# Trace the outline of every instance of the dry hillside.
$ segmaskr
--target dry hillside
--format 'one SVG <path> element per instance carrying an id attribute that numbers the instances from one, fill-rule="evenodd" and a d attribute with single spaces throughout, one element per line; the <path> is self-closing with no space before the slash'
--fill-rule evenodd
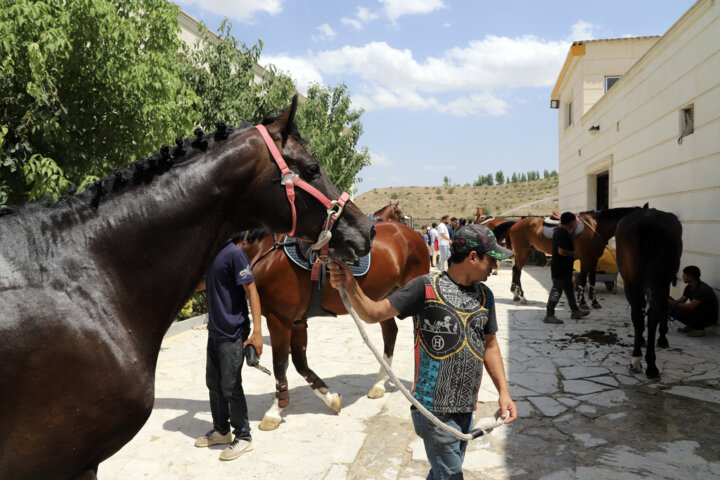
<path id="1" fill-rule="evenodd" d="M 405 187 L 391 187 L 371 190 L 356 197 L 353 201 L 366 212 L 371 213 L 385 206 L 391 201 L 399 201 L 399 206 L 405 215 L 412 215 L 416 226 L 438 220 L 445 214 L 458 217 L 465 217 L 471 220 L 475 218 L 476 206 L 483 206 L 486 215 L 500 216 L 546 215 L 553 209 L 558 209 L 558 177 L 551 178 L 519 183 L 477 187 L 469 186 Z"/>

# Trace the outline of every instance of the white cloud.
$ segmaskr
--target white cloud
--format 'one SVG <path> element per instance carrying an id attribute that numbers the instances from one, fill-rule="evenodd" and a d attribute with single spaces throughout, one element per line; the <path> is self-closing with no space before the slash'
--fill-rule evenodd
<path id="1" fill-rule="evenodd" d="M 336 36 L 336 33 L 329 24 L 325 23 L 316 28 L 320 32 L 319 35 L 312 35 L 312 40 L 316 42 L 331 40 Z"/>
<path id="2" fill-rule="evenodd" d="M 271 64 L 276 66 L 278 70 L 291 77 L 294 81 L 296 86 L 301 93 L 305 94 L 311 83 L 324 83 L 322 75 L 318 69 L 308 60 L 298 57 L 293 57 L 283 54 L 277 55 L 263 55 L 262 60 L 265 65 Z"/>
<path id="3" fill-rule="evenodd" d="M 571 32 L 570 41 L 591 40 L 595 38 L 594 30 L 598 30 L 596 26 L 590 23 L 583 20 L 580 20 L 571 26 Z"/>
<path id="4" fill-rule="evenodd" d="M 388 18 L 394 21 L 401 16 L 412 14 L 426 14 L 438 9 L 446 7 L 445 6 L 442 0 L 379 0 L 384 6 L 385 12 Z"/>
<path id="5" fill-rule="evenodd" d="M 363 23 L 367 23 L 378 18 L 378 14 L 370 11 L 370 10 L 364 7 L 357 7 L 356 17 Z"/>
<path id="6" fill-rule="evenodd" d="M 387 167 L 394 166 L 394 162 L 389 159 L 385 154 L 381 153 L 371 153 L 370 156 L 371 166 Z"/>
<path id="7" fill-rule="evenodd" d="M 253 21 L 256 12 L 265 12 L 271 15 L 275 15 L 279 13 L 283 10 L 283 4 L 284 0 L 265 0 L 261 2 L 254 0 L 235 0 L 230 2 L 223 0 L 176 0 L 179 5 L 196 5 L 200 8 L 211 12 L 215 14 L 227 17 L 233 20 L 249 23 Z"/>

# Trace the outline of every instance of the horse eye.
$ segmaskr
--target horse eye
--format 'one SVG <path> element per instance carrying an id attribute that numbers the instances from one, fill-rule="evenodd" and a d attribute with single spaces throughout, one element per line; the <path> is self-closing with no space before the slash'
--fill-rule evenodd
<path id="1" fill-rule="evenodd" d="M 307 167 L 306 171 L 308 175 L 314 177 L 320 174 L 320 166 L 316 164 L 312 164 Z"/>

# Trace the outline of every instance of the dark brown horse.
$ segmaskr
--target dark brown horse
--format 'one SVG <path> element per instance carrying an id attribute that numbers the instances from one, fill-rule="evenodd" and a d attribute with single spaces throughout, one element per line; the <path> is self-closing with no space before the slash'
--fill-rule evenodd
<path id="1" fill-rule="evenodd" d="M 290 402 L 286 374 L 288 366 L 288 351 L 298 373 L 303 376 L 320 398 L 337 413 L 341 409 L 341 400 L 339 395 L 330 391 L 325 383 L 308 365 L 306 355 L 308 310 L 311 300 L 312 290 L 317 288 L 311 280 L 311 272 L 300 267 L 288 259 L 282 248 L 270 250 L 274 245 L 274 240 L 270 235 L 251 243 L 244 247 L 253 264 L 253 273 L 261 301 L 263 314 L 267 320 L 273 352 L 273 369 L 276 380 L 276 399 L 261 421 L 260 430 L 276 429 L 282 421 L 281 412 Z M 373 242 L 369 272 L 357 279 L 363 290 L 371 298 L 378 300 L 384 298 L 394 290 L 416 277 L 429 272 L 429 259 L 427 245 L 419 234 L 405 225 L 394 222 L 380 222 L 375 225 L 377 234 Z M 327 284 L 322 291 L 321 305 L 324 310 L 336 315 L 347 314 L 337 290 Z M 387 362 L 391 364 L 398 329 L 393 317 L 381 323 L 384 342 L 384 355 Z M 384 396 L 387 373 L 381 368 L 377 380 L 367 396 L 377 398 Z"/>
<path id="2" fill-rule="evenodd" d="M 372 214 L 368 215 L 372 220 L 377 221 L 390 221 L 390 220 L 398 222 L 403 223 L 403 215 L 401 210 L 398 205 L 399 205 L 399 201 L 393 203 L 391 202 L 386 206 L 378 210 Z"/>
<path id="3" fill-rule="evenodd" d="M 98 465 L 132 439 L 150 415 L 154 401 L 155 368 L 163 336 L 225 241 L 235 232 L 262 225 L 275 232 L 288 232 L 293 227 L 285 185 L 279 184 L 280 172 L 257 128 L 233 129 L 219 123 L 218 132 L 182 142 L 109 177 L 81 195 L 65 198 L 54 204 L 36 203 L 0 211 L 0 440 L 0 479 L 95 479 Z M 301 145 L 293 122 L 297 97 L 289 108 L 266 128 L 291 169 L 331 200 L 341 195 L 312 157 Z M 369 251 L 373 226 L 364 213 L 350 202 L 335 225 L 331 241 L 342 256 L 364 255 Z M 316 239 L 327 214 L 326 208 L 307 192 L 298 190 L 295 202 L 297 214 L 296 235 Z"/>
<path id="4" fill-rule="evenodd" d="M 494 233 L 499 244 L 504 244 L 508 229 L 516 222 L 503 217 L 483 217 L 478 215 L 473 223 L 484 225 Z M 497 276 L 500 266 L 500 262 L 497 263 L 497 268 L 493 269 L 492 274 Z M 480 207 L 478 207 L 478 213 L 480 213 Z"/>
<path id="5" fill-rule="evenodd" d="M 620 219 L 639 208 L 640 207 L 630 207 L 595 211 L 581 212 L 579 216 L 583 223 L 583 229 L 581 234 L 573 239 L 575 251 L 580 255 L 581 267 L 579 287 L 580 292 L 578 304 L 583 308 L 588 308 L 583 293 L 589 272 L 590 275 L 589 297 L 595 309 L 601 307 L 595 296 L 595 274 L 598 260 L 602 255 L 609 239 L 614 236 L 617 223 Z M 552 255 L 552 239 L 543 236 L 543 218 L 537 217 L 529 217 L 518 221 L 508 229 L 506 240 L 506 246 L 515 252 L 511 290 L 514 295 L 514 300 L 526 303 L 520 280 L 522 268 L 526 262 L 531 251 L 531 246 L 548 255 Z"/>
<path id="6" fill-rule="evenodd" d="M 634 343 L 632 363 L 630 367 L 634 373 L 641 373 L 641 344 L 645 327 L 644 312 L 647 303 L 647 327 L 648 333 L 646 345 L 647 378 L 659 379 L 659 372 L 656 365 L 655 346 L 655 331 L 659 324 L 658 347 L 664 348 L 669 346 L 666 336 L 667 327 L 667 300 L 669 296 L 670 284 L 675 284 L 682 254 L 682 225 L 674 214 L 645 207 L 626 216 L 618 223 L 616 232 L 617 260 L 620 273 L 623 279 L 625 295 L 631 306 L 631 316 L 634 329 Z"/>

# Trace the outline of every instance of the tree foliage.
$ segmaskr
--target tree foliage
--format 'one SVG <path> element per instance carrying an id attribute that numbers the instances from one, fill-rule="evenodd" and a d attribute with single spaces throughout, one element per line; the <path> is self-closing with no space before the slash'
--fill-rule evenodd
<path id="1" fill-rule="evenodd" d="M 113 167 L 124 166 L 136 158 L 147 155 L 191 128 L 195 97 L 180 80 L 178 8 L 164 0 L 0 0 L 0 132 L 4 137 L 0 145 L 0 203 L 18 203 L 44 195 L 61 193 L 70 182 L 81 184 L 85 179 L 106 175 Z"/>
<path id="2" fill-rule="evenodd" d="M 366 146 L 356 150 L 357 143 L 363 131 L 360 119 L 364 110 L 351 110 L 351 101 L 345 84 L 341 84 L 333 88 L 313 83 L 307 91 L 307 101 L 301 102 L 298 108 L 297 121 L 301 134 L 306 140 L 306 148 L 319 162 L 331 180 L 339 189 L 349 192 L 354 183 L 361 181 L 357 176 L 361 169 L 370 164 L 370 156 Z"/>

